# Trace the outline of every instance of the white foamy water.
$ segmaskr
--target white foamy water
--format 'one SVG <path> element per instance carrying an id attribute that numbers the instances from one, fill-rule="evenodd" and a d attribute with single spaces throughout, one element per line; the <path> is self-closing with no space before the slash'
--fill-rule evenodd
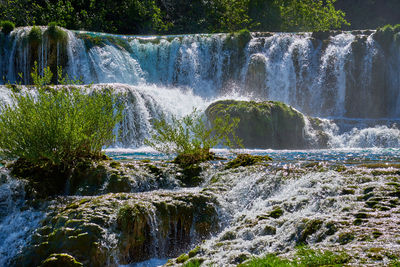
<path id="1" fill-rule="evenodd" d="M 22 252 L 24 248 L 28 243 L 33 232 L 39 225 L 40 221 L 44 218 L 43 212 L 35 211 L 31 208 L 27 207 L 25 210 L 21 210 L 25 201 L 24 183 L 10 177 L 6 171 L 2 170 L 0 172 L 0 266 L 10 266 L 10 260 Z"/>

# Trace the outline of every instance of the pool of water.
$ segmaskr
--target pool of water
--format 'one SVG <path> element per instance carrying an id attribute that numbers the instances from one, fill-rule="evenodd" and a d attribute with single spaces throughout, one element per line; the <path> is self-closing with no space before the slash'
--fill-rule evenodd
<path id="1" fill-rule="evenodd" d="M 267 155 L 273 158 L 274 162 L 280 164 L 306 162 L 325 162 L 339 164 L 350 164 L 383 162 L 390 163 L 400 163 L 400 148 L 369 148 L 367 149 L 335 149 L 313 150 L 268 150 L 250 149 L 234 150 L 238 153 L 248 153 L 254 155 Z M 175 156 L 160 153 L 149 148 L 145 147 L 146 148 L 130 149 L 107 149 L 106 154 L 116 160 L 172 160 Z M 233 152 L 226 149 L 214 149 L 213 151 L 219 156 L 229 159 L 234 158 L 235 154 Z"/>

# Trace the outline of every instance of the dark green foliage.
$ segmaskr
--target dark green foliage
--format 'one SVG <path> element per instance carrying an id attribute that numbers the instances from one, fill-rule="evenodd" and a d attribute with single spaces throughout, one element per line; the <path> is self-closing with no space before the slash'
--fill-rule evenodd
<path id="1" fill-rule="evenodd" d="M 30 31 L 28 35 L 28 39 L 30 43 L 35 44 L 39 44 L 42 40 L 42 32 L 40 28 L 36 26 L 33 26 Z"/>
<path id="2" fill-rule="evenodd" d="M 0 23 L 1 30 L 4 34 L 8 35 L 11 31 L 13 31 L 15 27 L 15 24 L 13 22 L 9 21 L 3 21 L 1 22 Z"/>
<path id="3" fill-rule="evenodd" d="M 344 17 L 345 14 L 340 10 L 336 10 L 333 3 L 337 0 L 328 0 L 324 1 L 320 0 L 284 0 L 280 6 L 281 7 L 282 29 L 286 31 L 325 31 L 331 29 L 337 29 L 344 25 L 348 24 Z"/>
<path id="4" fill-rule="evenodd" d="M 296 28 L 300 29 L 315 30 L 331 28 L 337 28 L 344 24 L 343 13 L 334 9 L 331 1 L 297 0 L 286 0 L 282 1 L 270 0 L 212 0 L 208 1 L 196 0 L 191 1 L 181 0 L 166 1 L 152 0 L 123 0 L 109 1 L 87 0 L 39 1 L 31 0 L 9 0 L 0 2 L 0 20 L 10 20 L 15 22 L 18 26 L 35 25 L 46 25 L 50 22 L 55 21 L 57 25 L 71 29 L 128 34 L 181 33 L 228 32 L 234 32 L 244 28 L 255 31 L 277 31 Z"/>
<path id="5" fill-rule="evenodd" d="M 250 166 L 261 162 L 265 162 L 272 161 L 272 158 L 268 156 L 255 156 L 248 154 L 237 154 L 236 158 L 227 163 L 225 169 L 229 169 L 236 168 L 242 166 Z"/>

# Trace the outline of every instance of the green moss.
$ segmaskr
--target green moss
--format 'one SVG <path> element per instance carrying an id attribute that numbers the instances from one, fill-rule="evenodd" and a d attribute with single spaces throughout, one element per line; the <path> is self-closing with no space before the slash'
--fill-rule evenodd
<path id="1" fill-rule="evenodd" d="M 183 263 L 187 261 L 188 259 L 189 261 L 189 255 L 185 254 L 181 254 L 176 260 L 177 263 Z"/>
<path id="2" fill-rule="evenodd" d="M 61 266 L 66 267 L 74 267 L 83 266 L 83 264 L 77 261 L 76 260 L 75 258 L 68 254 L 64 254 L 53 254 L 49 256 L 46 260 L 44 260 L 40 266 L 41 267 L 57 267 Z"/>
<path id="3" fill-rule="evenodd" d="M 64 42 L 66 41 L 68 37 L 67 33 L 58 26 L 56 22 L 50 22 L 48 25 L 47 30 L 45 31 L 52 40 L 58 42 Z"/>
<path id="4" fill-rule="evenodd" d="M 364 213 L 365 212 L 360 212 L 354 215 L 355 217 L 360 219 L 364 219 L 368 218 L 368 214 Z"/>
<path id="5" fill-rule="evenodd" d="M 200 247 L 198 246 L 195 247 L 195 248 L 191 250 L 188 254 L 189 258 L 192 258 L 197 255 L 200 251 Z"/>
<path id="6" fill-rule="evenodd" d="M 362 218 L 358 218 L 354 220 L 353 225 L 359 226 L 360 225 L 363 223 L 365 223 L 365 220 L 361 219 Z"/>
<path id="7" fill-rule="evenodd" d="M 342 195 L 351 195 L 355 194 L 355 190 L 353 189 L 343 189 L 342 191 Z"/>
<path id="8" fill-rule="evenodd" d="M 373 231 L 372 234 L 372 236 L 376 239 L 383 235 L 381 232 L 377 231 Z"/>
<path id="9" fill-rule="evenodd" d="M 12 31 L 14 30 L 15 26 L 15 24 L 13 22 L 9 21 L 3 21 L 1 22 L 0 23 L 1 31 L 6 35 L 7 35 Z"/>
<path id="10" fill-rule="evenodd" d="M 112 168 L 120 168 L 121 167 L 121 163 L 116 161 L 111 161 L 113 162 L 110 162 L 109 166 Z"/>
<path id="11" fill-rule="evenodd" d="M 268 156 L 259 156 L 247 154 L 238 154 L 234 160 L 229 161 L 225 167 L 225 169 L 229 169 L 236 168 L 242 166 L 249 166 L 254 165 L 261 162 L 265 162 L 272 161 L 272 158 Z"/>
<path id="12" fill-rule="evenodd" d="M 342 245 L 346 244 L 354 240 L 355 238 L 355 237 L 354 233 L 350 232 L 345 232 L 347 233 L 341 233 L 338 238 L 337 242 L 341 244 Z"/>
<path id="13" fill-rule="evenodd" d="M 311 235 L 315 233 L 320 229 L 323 224 L 323 221 L 318 219 L 313 219 L 315 220 L 308 221 L 306 224 L 297 241 L 299 245 L 300 244 L 304 244 L 307 242 L 307 238 Z"/>
<path id="14" fill-rule="evenodd" d="M 234 36 L 238 39 L 238 44 L 240 49 L 243 49 L 251 39 L 252 37 L 250 31 L 247 29 L 243 29 L 239 31 L 235 33 L 234 32 Z"/>
<path id="15" fill-rule="evenodd" d="M 40 28 L 36 26 L 33 26 L 30 31 L 28 35 L 28 39 L 30 43 L 35 44 L 39 44 L 42 40 L 42 32 Z"/>
<path id="16" fill-rule="evenodd" d="M 150 173 L 154 174 L 156 177 L 157 175 L 157 177 L 162 175 L 162 170 L 156 166 L 151 164 L 147 164 L 146 166 L 150 171 Z"/>
<path id="17" fill-rule="evenodd" d="M 272 226 L 266 225 L 263 230 L 262 234 L 265 235 L 275 235 L 276 233 L 276 228 Z"/>
<path id="18" fill-rule="evenodd" d="M 284 212 L 280 207 L 278 207 L 276 208 L 268 214 L 268 217 L 271 217 L 276 219 L 282 216 Z"/>
<path id="19" fill-rule="evenodd" d="M 232 231 L 227 231 L 220 239 L 220 241 L 233 240 L 236 238 L 236 233 Z"/>
<path id="20" fill-rule="evenodd" d="M 272 148 L 281 149 L 306 148 L 306 142 L 303 135 L 303 131 L 305 124 L 303 115 L 292 108 L 280 102 L 268 101 L 261 102 L 249 101 L 224 100 L 212 103 L 206 110 L 206 114 L 209 120 L 213 121 L 218 117 L 223 117 L 228 115 L 232 118 L 240 118 L 238 127 L 235 131 L 236 136 L 243 140 L 243 145 L 248 148 Z"/>

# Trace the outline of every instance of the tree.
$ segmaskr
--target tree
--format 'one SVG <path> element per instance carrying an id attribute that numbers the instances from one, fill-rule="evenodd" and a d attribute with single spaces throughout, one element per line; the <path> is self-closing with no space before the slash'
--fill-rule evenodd
<path id="1" fill-rule="evenodd" d="M 344 18 L 345 14 L 340 10 L 336 10 L 334 6 L 335 0 L 286 0 L 281 2 L 280 6 L 281 12 L 282 24 L 281 29 L 284 31 L 324 31 L 332 29 L 337 29 L 344 25 L 348 25 L 348 22 Z"/>

